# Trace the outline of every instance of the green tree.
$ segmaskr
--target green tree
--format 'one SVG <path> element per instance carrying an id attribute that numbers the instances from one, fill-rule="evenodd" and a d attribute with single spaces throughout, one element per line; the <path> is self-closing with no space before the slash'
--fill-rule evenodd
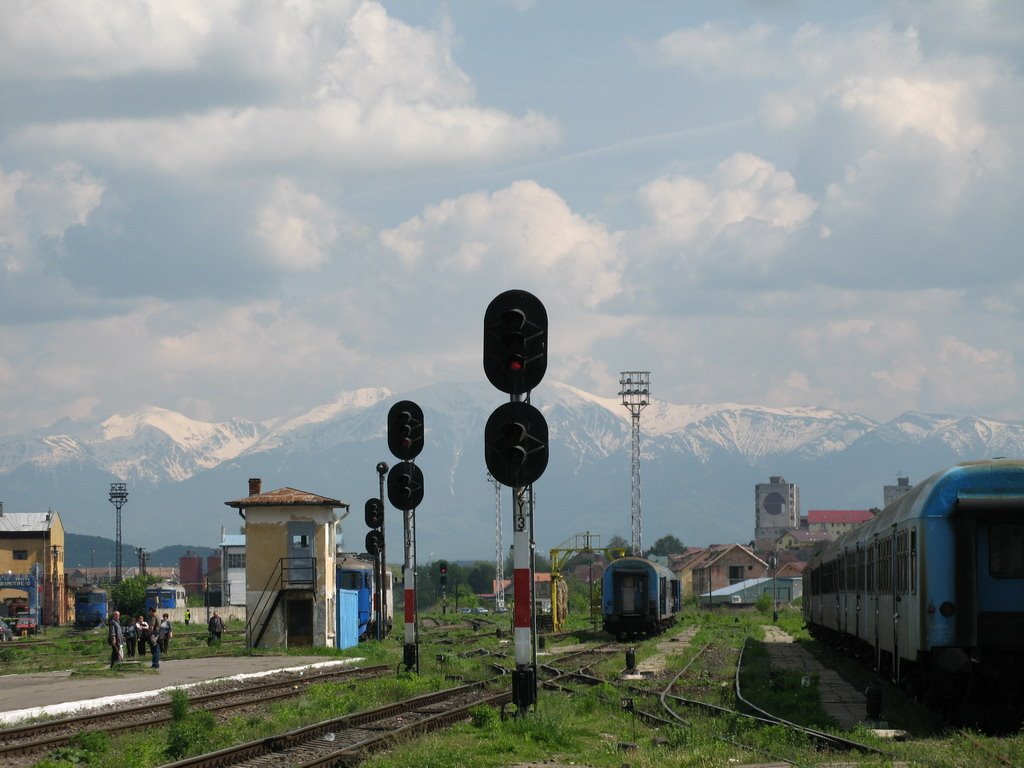
<path id="1" fill-rule="evenodd" d="M 669 534 L 661 537 L 648 549 L 648 554 L 663 556 L 682 553 L 685 549 L 683 542 L 673 535 Z"/>
<path id="2" fill-rule="evenodd" d="M 145 598 L 148 585 L 160 580 L 155 576 L 145 576 L 139 575 L 125 579 L 119 584 L 114 585 L 110 591 L 112 603 L 112 608 L 121 612 L 123 618 L 142 614 L 145 610 Z"/>
<path id="3" fill-rule="evenodd" d="M 630 543 L 623 537 L 619 535 L 613 535 L 609 540 L 606 546 L 609 549 L 624 549 L 628 554 L 631 547 Z"/>

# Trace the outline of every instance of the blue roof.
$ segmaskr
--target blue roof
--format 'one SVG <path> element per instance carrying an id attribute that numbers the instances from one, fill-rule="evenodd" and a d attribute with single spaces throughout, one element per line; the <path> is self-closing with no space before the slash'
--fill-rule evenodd
<path id="1" fill-rule="evenodd" d="M 246 538 L 244 534 L 222 534 L 221 546 L 245 546 L 246 542 Z"/>

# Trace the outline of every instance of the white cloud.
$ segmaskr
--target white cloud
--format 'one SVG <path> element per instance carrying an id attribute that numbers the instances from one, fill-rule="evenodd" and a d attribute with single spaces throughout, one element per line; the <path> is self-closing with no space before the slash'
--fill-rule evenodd
<path id="1" fill-rule="evenodd" d="M 814 200 L 798 190 L 794 177 L 789 172 L 779 170 L 770 162 L 749 153 L 738 152 L 719 164 L 706 180 L 682 175 L 660 178 L 643 186 L 638 195 L 649 223 L 635 234 L 638 247 L 656 262 L 670 259 L 674 269 L 682 268 L 689 282 L 701 279 L 707 269 L 768 267 L 789 236 L 808 222 L 816 207 Z"/>
<path id="2" fill-rule="evenodd" d="M 782 74 L 787 70 L 777 51 L 776 30 L 768 24 L 757 23 L 740 30 L 722 22 L 711 21 L 696 27 L 684 27 L 667 34 L 656 42 L 653 49 L 654 55 L 659 61 L 684 68 L 698 74 L 723 74 L 761 77 Z"/>
<path id="3" fill-rule="evenodd" d="M 6 271 L 22 272 L 34 261 L 37 247 L 41 239 L 60 240 L 69 227 L 86 223 L 90 215 L 100 203 L 104 190 L 104 185 L 75 164 L 65 163 L 41 173 L 18 171 L 6 173 L 0 168 L 0 263 Z"/>
<path id="4" fill-rule="evenodd" d="M 330 50 L 357 5 L 350 0 L 229 0 L 214 3 L 198 0 L 111 2 L 107 0 L 20 0 L 6 4 L 0 32 L 0 79 L 72 79 L 98 81 L 144 73 L 188 73 L 209 69 L 214 77 L 236 73 L 283 84 L 302 80 Z"/>
<path id="5" fill-rule="evenodd" d="M 271 200 L 260 210 L 255 234 L 263 242 L 270 262 L 284 271 L 302 271 L 318 269 L 328 261 L 331 247 L 340 233 L 334 212 L 317 195 L 300 191 L 293 180 L 277 179 Z"/>
<path id="6" fill-rule="evenodd" d="M 599 224 L 574 213 L 558 194 L 532 181 L 520 181 L 493 193 L 476 192 L 428 206 L 422 214 L 380 234 L 382 246 L 400 256 L 407 265 L 436 274 L 444 281 L 455 275 L 474 282 L 484 277 L 497 286 L 522 280 L 558 286 L 558 302 L 593 309 L 619 292 L 621 269 L 617 253 L 617 237 Z"/>
<path id="7" fill-rule="evenodd" d="M 311 161 L 335 170 L 352 171 L 427 167 L 485 161 L 534 151 L 558 141 L 556 121 L 531 112 L 521 117 L 472 103 L 474 95 L 468 76 L 453 62 L 446 33 L 420 30 L 390 17 L 378 3 L 364 2 L 357 7 L 337 34 L 341 42 L 332 51 L 322 50 L 332 37 L 312 23 L 295 23 L 297 18 L 274 5 L 289 21 L 276 34 L 288 41 L 270 47 L 269 59 L 302 46 L 309 36 L 316 36 L 318 57 L 289 75 L 298 79 L 272 101 L 219 107 L 168 116 L 105 118 L 30 125 L 15 135 L 14 142 L 33 151 L 81 154 L 133 170 L 150 169 L 179 175 L 225 168 L 272 167 Z M 317 11 L 333 19 L 337 12 L 317 4 Z M 249 18 L 239 10 L 236 24 Z"/>

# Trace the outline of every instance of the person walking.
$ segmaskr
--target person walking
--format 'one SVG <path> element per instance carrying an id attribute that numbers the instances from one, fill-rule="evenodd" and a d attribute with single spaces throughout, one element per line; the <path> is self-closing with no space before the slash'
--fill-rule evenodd
<path id="1" fill-rule="evenodd" d="M 161 653 L 166 654 L 168 649 L 169 641 L 172 635 L 172 627 L 168 613 L 163 613 L 161 621 L 159 625 L 159 640 L 161 647 Z"/>
<path id="2" fill-rule="evenodd" d="M 148 641 L 150 628 L 148 623 L 141 613 L 136 619 L 135 623 L 138 647 L 138 652 L 140 657 L 145 655 L 147 651 L 146 646 Z"/>
<path id="3" fill-rule="evenodd" d="M 120 615 L 119 611 L 114 611 L 109 621 L 108 628 L 108 643 L 111 647 L 110 668 L 115 668 L 115 665 L 123 661 L 123 654 L 121 645 L 123 640 L 122 628 L 120 622 Z"/>
<path id="4" fill-rule="evenodd" d="M 224 622 L 215 610 L 208 623 L 209 636 L 208 639 L 208 645 L 219 644 L 221 639 L 224 628 Z"/>
<path id="5" fill-rule="evenodd" d="M 191 616 L 190 609 L 186 608 L 184 616 L 184 623 L 187 628 L 190 624 Z"/>

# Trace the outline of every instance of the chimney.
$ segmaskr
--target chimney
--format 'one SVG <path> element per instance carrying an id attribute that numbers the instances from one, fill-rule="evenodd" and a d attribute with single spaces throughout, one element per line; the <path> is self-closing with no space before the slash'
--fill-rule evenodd
<path id="1" fill-rule="evenodd" d="M 249 496 L 255 496 L 261 493 L 261 478 L 250 478 L 248 482 L 249 484 Z"/>
<path id="2" fill-rule="evenodd" d="M 897 477 L 898 487 L 909 487 L 909 477 Z"/>
<path id="3" fill-rule="evenodd" d="M 4 502 L 0 501 L 0 516 L 3 516 L 3 503 Z"/>

